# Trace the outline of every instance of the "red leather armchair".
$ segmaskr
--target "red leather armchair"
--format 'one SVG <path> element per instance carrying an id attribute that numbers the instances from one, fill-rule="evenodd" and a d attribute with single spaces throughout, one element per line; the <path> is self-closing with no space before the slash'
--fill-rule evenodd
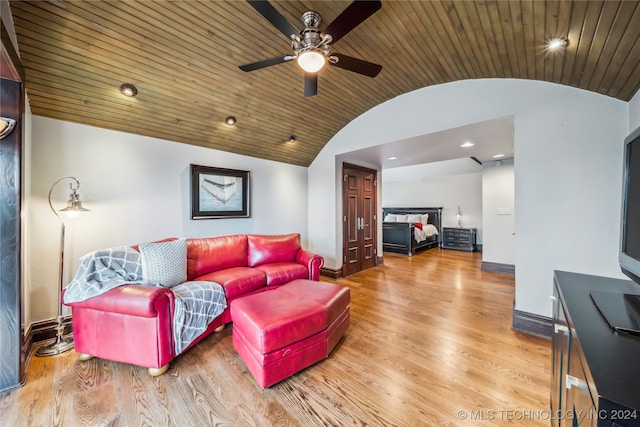
<path id="1" fill-rule="evenodd" d="M 71 303 L 75 345 L 81 361 L 96 357 L 148 367 L 150 375 L 160 375 L 168 369 L 170 361 L 175 357 L 172 328 L 174 297 L 170 289 L 141 285 L 124 285 L 83 302 Z M 227 300 L 227 307 L 187 349 L 194 345 L 215 330 L 219 330 L 231 321 L 230 304 L 232 300 L 280 286 L 296 279 L 318 280 L 323 258 L 301 249 L 299 233 L 278 236 L 256 235 L 236 235 L 187 239 L 187 281 L 200 280 L 218 282 L 224 289 Z"/>

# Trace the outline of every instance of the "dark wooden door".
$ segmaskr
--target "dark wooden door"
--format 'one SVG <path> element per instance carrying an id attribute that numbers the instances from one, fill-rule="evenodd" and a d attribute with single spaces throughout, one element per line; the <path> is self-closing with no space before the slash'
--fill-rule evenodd
<path id="1" fill-rule="evenodd" d="M 377 171 L 344 164 L 343 170 L 343 275 L 346 276 L 377 265 L 377 241 L 376 237 L 377 225 Z"/>

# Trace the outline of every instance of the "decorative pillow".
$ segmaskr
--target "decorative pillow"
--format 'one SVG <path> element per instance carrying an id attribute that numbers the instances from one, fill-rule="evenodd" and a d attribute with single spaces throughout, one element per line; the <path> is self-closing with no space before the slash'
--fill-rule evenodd
<path id="1" fill-rule="evenodd" d="M 159 285 L 165 287 L 170 288 L 186 281 L 187 277 L 187 250 L 186 239 L 183 238 L 172 241 L 159 243 L 145 243 L 139 245 L 141 255 L 142 273 L 143 281 L 146 283 Z"/>
<path id="2" fill-rule="evenodd" d="M 422 222 L 421 221 L 421 215 L 419 214 L 409 214 L 408 217 L 407 222 L 414 223 Z"/>
<path id="3" fill-rule="evenodd" d="M 253 267 L 265 264 L 280 262 L 295 262 L 298 251 L 301 249 L 300 237 L 300 233 L 291 233 L 284 235 L 247 235 L 248 251 L 247 261 L 249 267 Z"/>
<path id="4" fill-rule="evenodd" d="M 406 214 L 401 214 L 397 215 L 397 222 L 408 222 L 408 215 Z"/>
<path id="5" fill-rule="evenodd" d="M 384 222 L 397 222 L 397 216 L 399 215 L 393 214 L 387 214 L 384 219 Z"/>
<path id="6" fill-rule="evenodd" d="M 416 222 L 415 225 L 415 227 L 421 229 L 422 231 L 423 227 L 423 224 L 420 222 Z"/>
<path id="7" fill-rule="evenodd" d="M 428 224 L 429 214 L 422 214 L 421 217 L 420 221 L 423 225 L 427 225 Z"/>

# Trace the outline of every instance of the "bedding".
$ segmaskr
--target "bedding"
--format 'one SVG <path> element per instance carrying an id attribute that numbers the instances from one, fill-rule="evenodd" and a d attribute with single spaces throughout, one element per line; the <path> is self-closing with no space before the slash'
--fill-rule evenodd
<path id="1" fill-rule="evenodd" d="M 434 235 L 438 234 L 437 228 L 432 224 L 427 224 L 422 226 L 422 228 L 416 227 L 414 231 L 414 236 L 416 243 L 420 243 L 425 240 Z"/>
<path id="2" fill-rule="evenodd" d="M 420 214 L 409 214 L 407 218 L 407 222 L 412 223 L 421 223 L 422 215 Z"/>
<path id="3" fill-rule="evenodd" d="M 384 222 L 397 222 L 397 215 L 395 214 L 387 214 L 384 218 Z"/>

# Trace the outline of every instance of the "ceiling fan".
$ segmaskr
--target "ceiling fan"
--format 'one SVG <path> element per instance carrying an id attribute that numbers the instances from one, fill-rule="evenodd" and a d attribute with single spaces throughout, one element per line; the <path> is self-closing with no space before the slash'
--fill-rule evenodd
<path id="1" fill-rule="evenodd" d="M 372 15 L 381 8 L 381 1 L 354 1 L 336 18 L 323 31 L 319 28 L 321 21 L 320 15 L 313 11 L 307 11 L 302 16 L 302 22 L 305 28 L 300 31 L 292 25 L 267 1 L 247 0 L 249 4 L 275 27 L 287 37 L 291 39 L 292 54 L 283 55 L 238 66 L 241 70 L 248 72 L 297 59 L 299 65 L 304 71 L 304 97 L 317 95 L 317 73 L 323 68 L 326 63 L 350 71 L 371 77 L 377 76 L 383 66 L 368 61 L 337 53 L 331 53 L 332 45 Z"/>

